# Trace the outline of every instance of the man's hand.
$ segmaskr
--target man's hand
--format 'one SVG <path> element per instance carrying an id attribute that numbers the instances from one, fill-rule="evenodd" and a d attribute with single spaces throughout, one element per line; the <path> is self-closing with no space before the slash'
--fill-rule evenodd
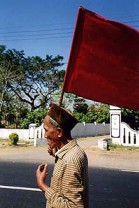
<path id="1" fill-rule="evenodd" d="M 37 184 L 40 189 L 44 192 L 45 192 L 48 186 L 47 185 L 45 182 L 45 180 L 48 174 L 48 165 L 46 164 L 42 164 L 38 166 L 36 173 Z"/>
<path id="2" fill-rule="evenodd" d="M 48 153 L 53 156 L 55 156 L 56 151 L 57 153 L 57 148 L 53 148 L 53 150 L 49 145 L 48 147 Z"/>

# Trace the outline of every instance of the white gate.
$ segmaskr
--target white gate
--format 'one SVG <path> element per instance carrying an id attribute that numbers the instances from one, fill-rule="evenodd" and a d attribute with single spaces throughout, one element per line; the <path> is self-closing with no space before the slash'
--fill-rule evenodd
<path id="1" fill-rule="evenodd" d="M 121 141 L 120 143 L 125 146 L 139 146 L 139 132 L 130 128 L 127 124 L 122 122 L 121 125 L 121 132 L 120 141 Z"/>
<path id="2" fill-rule="evenodd" d="M 41 145 L 39 144 L 43 145 L 47 144 L 47 140 L 44 138 L 44 134 L 45 132 L 43 127 L 43 123 L 42 125 L 36 128 L 35 130 L 34 145 L 34 146 Z"/>
<path id="3" fill-rule="evenodd" d="M 131 129 L 129 125 L 123 122 L 121 122 L 121 109 L 118 107 L 114 106 L 110 106 L 110 133 L 112 141 L 112 143 L 127 146 L 139 146 L 139 131 L 138 131 Z"/>

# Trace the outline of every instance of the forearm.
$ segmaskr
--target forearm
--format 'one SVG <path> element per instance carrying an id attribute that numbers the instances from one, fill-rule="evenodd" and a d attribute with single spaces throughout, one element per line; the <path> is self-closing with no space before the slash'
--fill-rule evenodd
<path id="1" fill-rule="evenodd" d="M 70 208 L 84 208 L 84 207 L 82 203 L 77 204 L 79 203 L 74 203 L 71 198 L 64 196 L 66 195 L 60 194 L 58 193 L 53 190 L 52 188 L 48 187 L 45 192 L 45 196 L 47 200 L 47 203 L 50 204 L 51 207 L 56 208 L 58 207 L 63 208 L 67 207 Z"/>
<path id="2" fill-rule="evenodd" d="M 37 171 L 36 172 L 36 176 L 38 188 L 39 188 L 44 192 L 47 190 L 48 186 L 45 182 L 45 180 L 48 174 L 48 165 L 46 164 L 41 164 L 40 166 L 39 164 Z"/>
<path id="3" fill-rule="evenodd" d="M 38 182 L 37 181 L 38 187 L 39 188 L 44 192 L 46 192 L 46 191 L 49 187 L 46 183 Z"/>

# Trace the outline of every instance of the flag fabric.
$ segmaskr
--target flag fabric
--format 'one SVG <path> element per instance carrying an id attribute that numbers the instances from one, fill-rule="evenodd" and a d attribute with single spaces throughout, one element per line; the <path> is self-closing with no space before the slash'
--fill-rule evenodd
<path id="1" fill-rule="evenodd" d="M 73 93 L 79 96 L 95 101 L 117 106 L 131 109 L 135 110 L 139 110 L 139 32 L 131 27 L 121 23 L 114 21 L 109 20 L 86 9 L 80 6 L 78 13 L 70 54 L 65 75 L 63 87 L 63 92 Z"/>

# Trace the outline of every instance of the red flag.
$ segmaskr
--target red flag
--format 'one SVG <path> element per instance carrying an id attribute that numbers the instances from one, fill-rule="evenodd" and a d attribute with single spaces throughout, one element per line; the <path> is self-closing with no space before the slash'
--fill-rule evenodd
<path id="1" fill-rule="evenodd" d="M 70 54 L 64 81 L 63 92 L 73 93 L 79 96 L 92 100 L 118 106 L 132 109 L 139 110 L 139 32 L 132 28 L 124 24 L 113 21 L 111 21 L 81 7 L 80 6 L 79 10 Z"/>

